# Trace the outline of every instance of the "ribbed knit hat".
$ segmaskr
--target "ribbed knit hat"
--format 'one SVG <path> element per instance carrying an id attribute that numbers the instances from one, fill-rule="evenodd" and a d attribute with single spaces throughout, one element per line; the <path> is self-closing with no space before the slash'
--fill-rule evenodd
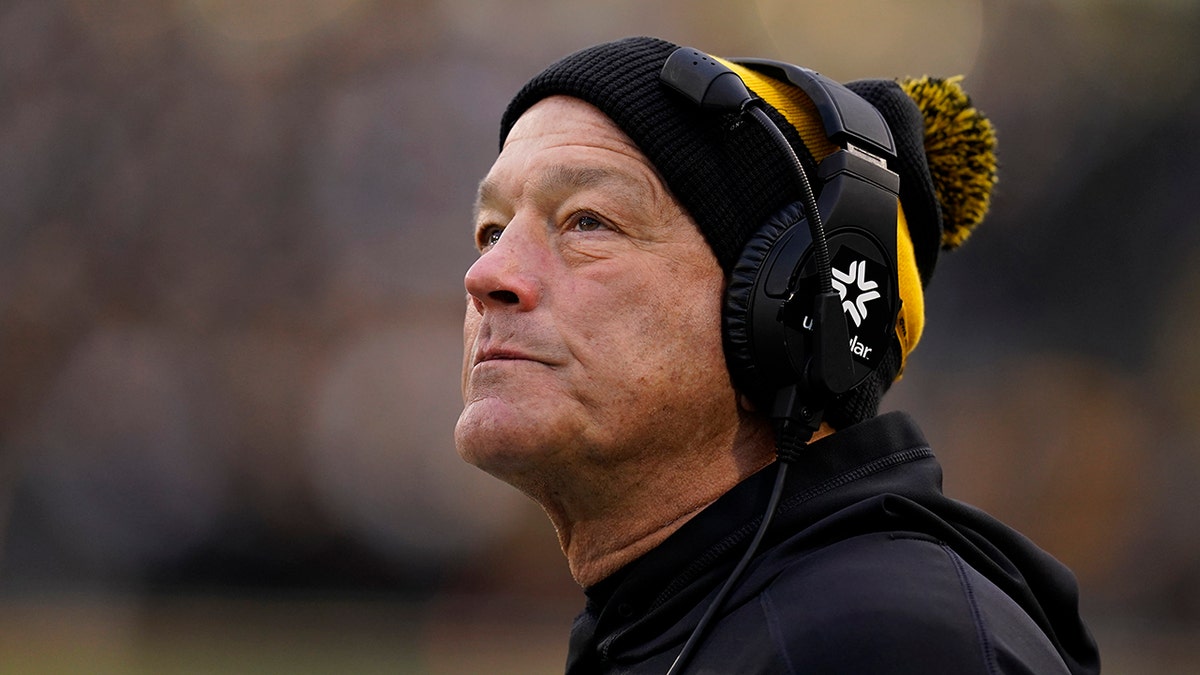
<path id="1" fill-rule="evenodd" d="M 727 274 L 737 262 L 747 240 L 772 214 L 799 198 L 789 161 L 758 124 L 734 124 L 731 118 L 701 109 L 661 84 L 658 76 L 667 57 L 679 46 L 656 38 L 635 37 L 593 46 L 561 59 L 530 80 L 511 101 L 501 120 L 500 148 L 519 117 L 539 100 L 556 95 L 571 96 L 595 105 L 632 139 L 661 174 L 673 195 L 694 219 Z M 825 417 L 837 429 L 875 415 L 881 395 L 902 370 L 905 358 L 917 344 L 924 322 L 923 288 L 931 279 L 940 251 L 958 246 L 985 216 L 996 177 L 995 138 L 990 122 L 974 109 L 955 79 L 924 78 L 917 80 L 862 80 L 845 85 L 877 108 L 889 124 L 899 156 L 890 168 L 899 173 L 902 213 L 898 214 L 898 257 L 902 308 L 895 345 L 875 375 L 837 400 Z M 727 61 L 752 92 L 767 102 L 766 110 L 791 143 L 809 176 L 815 175 L 817 162 L 837 148 L 826 138 L 814 105 L 799 88 Z"/>

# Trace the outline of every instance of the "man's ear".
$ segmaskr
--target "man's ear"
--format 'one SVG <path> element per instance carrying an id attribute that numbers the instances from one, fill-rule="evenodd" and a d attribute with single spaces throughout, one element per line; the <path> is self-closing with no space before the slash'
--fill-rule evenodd
<path id="1" fill-rule="evenodd" d="M 757 412 L 757 409 L 749 397 L 739 392 L 737 394 L 737 402 L 739 410 L 750 413 Z"/>

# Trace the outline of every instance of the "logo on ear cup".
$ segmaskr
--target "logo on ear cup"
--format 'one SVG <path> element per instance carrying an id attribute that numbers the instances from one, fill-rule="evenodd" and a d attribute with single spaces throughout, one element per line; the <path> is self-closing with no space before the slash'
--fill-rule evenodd
<path id="1" fill-rule="evenodd" d="M 843 273 L 835 268 L 831 269 L 832 275 L 832 286 L 838 292 L 844 310 L 852 319 L 856 327 L 861 327 L 863 321 L 867 316 L 867 302 L 882 297 L 878 289 L 878 283 L 866 279 L 866 261 L 855 260 L 851 262 L 847 271 Z M 852 299 L 846 299 L 849 292 L 847 284 L 853 284 L 857 295 Z"/>
<path id="2" fill-rule="evenodd" d="M 873 368 L 878 365 L 894 332 L 895 314 L 892 305 L 896 296 L 896 283 L 889 278 L 890 270 L 869 242 L 843 231 L 832 239 L 834 250 L 831 262 L 831 285 L 839 295 L 848 331 L 850 353 L 855 361 L 864 368 Z"/>

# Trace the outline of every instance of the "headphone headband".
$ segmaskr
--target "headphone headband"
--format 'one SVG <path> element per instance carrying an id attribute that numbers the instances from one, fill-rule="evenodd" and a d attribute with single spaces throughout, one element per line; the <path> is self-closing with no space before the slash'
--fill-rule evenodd
<path id="1" fill-rule="evenodd" d="M 814 102 L 828 138 L 844 148 L 855 143 L 863 148 L 888 160 L 894 160 L 897 156 L 895 143 L 891 131 L 879 110 L 843 85 L 812 70 L 784 62 L 757 58 L 730 58 L 732 62 L 756 70 L 776 79 L 788 82 L 800 88 Z"/>

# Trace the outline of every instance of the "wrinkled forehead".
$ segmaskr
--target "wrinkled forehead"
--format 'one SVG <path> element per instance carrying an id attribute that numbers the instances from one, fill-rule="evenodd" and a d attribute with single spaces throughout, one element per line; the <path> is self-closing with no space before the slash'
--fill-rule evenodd
<path id="1" fill-rule="evenodd" d="M 564 95 L 556 95 L 541 99 L 524 111 L 511 128 L 502 147 L 502 151 L 511 144 L 530 135 L 558 134 L 569 136 L 577 135 L 591 138 L 604 139 L 636 149 L 641 153 L 634 141 L 607 115 L 593 104 L 578 98 Z"/>
<path id="2" fill-rule="evenodd" d="M 531 187 L 542 193 L 555 189 L 583 189 L 603 187 L 631 194 L 648 191 L 657 199 L 674 199 L 661 175 L 635 142 L 606 115 L 592 104 L 573 97 L 553 96 L 542 100 L 532 106 L 516 121 L 491 169 L 479 185 L 476 208 L 512 197 L 512 191 Z"/>

